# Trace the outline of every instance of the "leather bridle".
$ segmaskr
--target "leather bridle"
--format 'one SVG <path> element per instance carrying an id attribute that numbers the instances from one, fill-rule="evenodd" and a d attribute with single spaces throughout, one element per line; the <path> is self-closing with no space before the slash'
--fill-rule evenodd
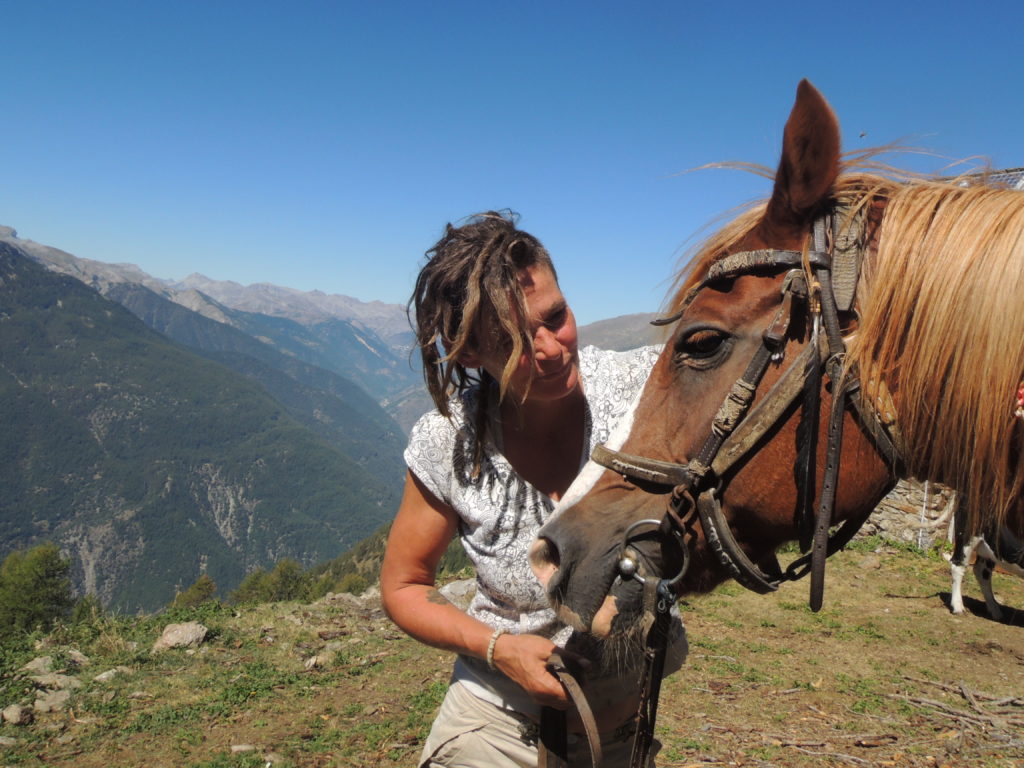
<path id="1" fill-rule="evenodd" d="M 732 387 L 713 418 L 711 429 L 696 456 L 685 464 L 623 453 L 600 444 L 592 451 L 592 460 L 652 493 L 670 494 L 663 520 L 645 519 L 632 524 L 623 535 L 617 567 L 619 579 L 639 581 L 643 586 L 645 645 L 637 729 L 630 765 L 635 768 L 646 766 L 652 740 L 661 680 L 667 649 L 670 608 L 679 592 L 689 559 L 687 541 L 694 514 L 699 517 L 707 544 L 731 577 L 747 588 L 762 594 L 777 590 L 781 583 L 811 575 L 810 608 L 818 612 L 823 601 L 825 560 L 846 545 L 863 524 L 868 514 L 844 522 L 835 532 L 831 531 L 838 480 L 844 416 L 849 406 L 881 456 L 895 472 L 901 464 L 896 425 L 883 421 L 863 401 L 857 371 L 845 370 L 846 345 L 841 332 L 840 312 L 851 311 L 866 245 L 863 209 L 851 217 L 844 209 L 832 209 L 813 223 L 810 246 L 805 251 L 766 249 L 733 253 L 715 262 L 687 295 L 677 313 L 654 323 L 661 326 L 677 322 L 703 289 L 716 282 L 747 275 L 773 276 L 787 269 L 781 288 L 782 300 L 746 370 Z M 735 538 L 722 511 L 721 499 L 732 471 L 788 413 L 802 395 L 802 439 L 797 458 L 798 501 L 796 526 L 802 554 L 783 571 L 774 555 L 765 569 L 751 561 Z M 657 527 L 666 544 L 679 548 L 681 566 L 672 578 L 642 578 L 631 543 L 641 528 Z M 763 377 L 771 365 L 781 365 L 786 356 L 787 337 L 795 303 L 804 303 L 811 327 L 810 340 L 763 398 L 752 408 Z M 832 392 L 824 473 L 819 501 L 815 509 L 821 387 L 823 375 L 829 379 Z"/>
<path id="2" fill-rule="evenodd" d="M 777 590 L 780 584 L 811 574 L 810 607 L 815 612 L 822 606 L 826 557 L 843 548 L 866 520 L 867 515 L 845 521 L 835 532 L 831 531 L 837 487 L 844 415 L 849 405 L 884 460 L 894 469 L 900 464 L 895 428 L 882 423 L 862 399 L 857 372 L 844 370 L 846 345 L 841 332 L 840 311 L 851 311 L 866 245 L 863 209 L 840 232 L 838 227 L 846 211 L 833 209 L 813 222 L 810 247 L 803 251 L 768 249 L 732 253 L 711 265 L 703 278 L 690 290 L 677 314 L 656 322 L 661 325 L 677 322 L 703 289 L 713 283 L 746 275 L 774 275 L 785 268 L 781 301 L 744 373 L 733 385 L 713 418 L 711 429 L 696 456 L 685 464 L 626 454 L 598 444 L 591 459 L 654 492 L 670 491 L 666 512 L 659 525 L 662 535 L 684 543 L 694 512 L 699 517 L 706 542 L 728 574 L 746 588 L 762 594 Z M 803 422 L 797 460 L 798 503 L 796 524 L 802 554 L 783 571 L 773 553 L 766 569 L 752 562 L 735 538 L 723 514 L 721 500 L 731 472 L 789 412 L 801 394 Z M 652 628 L 646 643 L 642 697 L 631 766 L 645 766 L 652 741 L 661 672 L 667 650 L 667 608 L 647 622 Z M 810 340 L 764 397 L 752 408 L 763 377 L 771 365 L 781 365 L 786 355 L 787 337 L 795 303 L 804 303 L 811 327 Z M 833 398 L 828 427 L 826 462 L 819 501 L 815 511 L 820 402 L 823 375 L 830 380 Z M 630 555 L 627 534 L 622 545 L 618 567 L 620 579 L 636 578 L 637 564 Z M 654 592 L 664 594 L 682 584 L 683 570 L 671 579 L 659 580 Z"/>
<path id="3" fill-rule="evenodd" d="M 711 429 L 696 456 L 685 464 L 626 454 L 598 444 L 591 459 L 649 490 L 671 491 L 661 531 L 684 531 L 694 510 L 699 517 L 709 547 L 729 574 L 745 587 L 761 594 L 775 591 L 781 583 L 812 575 L 810 607 L 817 612 L 822 605 L 825 558 L 846 545 L 867 517 L 846 521 L 836 532 L 830 533 L 836 495 L 844 413 L 850 405 L 886 463 L 895 468 L 899 462 L 895 431 L 880 422 L 872 409 L 863 406 L 857 372 L 843 370 L 846 347 L 841 331 L 839 312 L 851 310 L 864 250 L 862 217 L 841 233 L 835 231 L 841 212 L 831 211 L 815 221 L 812 233 L 813 246 L 805 251 L 766 249 L 731 254 L 712 264 L 703 278 L 689 292 L 678 313 L 655 323 L 676 323 L 704 287 L 724 279 L 789 270 L 782 283 L 782 301 L 744 373 L 733 385 L 713 419 Z M 721 497 L 731 470 L 761 443 L 763 436 L 784 419 L 799 395 L 803 395 L 803 438 L 797 461 L 798 497 L 797 524 L 802 555 L 783 572 L 774 556 L 766 569 L 753 563 L 735 539 L 722 512 Z M 805 303 L 812 330 L 809 343 L 755 407 L 750 409 L 766 371 L 773 364 L 781 364 L 785 356 L 789 326 L 795 302 Z M 815 511 L 818 421 L 822 375 L 830 380 L 833 398 L 828 430 L 825 468 L 820 498 Z"/>

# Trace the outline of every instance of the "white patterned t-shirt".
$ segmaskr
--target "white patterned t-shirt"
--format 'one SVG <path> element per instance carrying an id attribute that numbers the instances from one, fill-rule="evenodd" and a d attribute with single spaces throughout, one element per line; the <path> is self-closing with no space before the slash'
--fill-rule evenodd
<path id="1" fill-rule="evenodd" d="M 527 554 L 539 528 L 550 516 L 555 502 L 518 475 L 501 452 L 500 422 L 492 418 L 493 438 L 485 442 L 479 476 L 471 476 L 475 428 L 473 415 L 479 390 L 471 388 L 451 400 L 451 420 L 435 410 L 422 416 L 413 428 L 404 456 L 409 469 L 434 495 L 458 513 L 461 542 L 477 573 L 477 591 L 467 613 L 492 627 L 514 633 L 533 633 L 564 642 L 569 633 L 550 608 L 545 592 L 530 569 Z M 595 444 L 606 441 L 613 427 L 639 394 L 660 351 L 660 347 L 646 347 L 622 353 L 588 347 L 580 350 L 579 369 L 587 404 L 584 452 L 579 461 L 582 468 Z"/>

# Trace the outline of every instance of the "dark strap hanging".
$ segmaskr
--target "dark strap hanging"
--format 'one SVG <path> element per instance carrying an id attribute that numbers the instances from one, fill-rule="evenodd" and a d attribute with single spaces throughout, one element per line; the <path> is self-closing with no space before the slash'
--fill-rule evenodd
<path id="1" fill-rule="evenodd" d="M 637 717 L 636 730 L 629 768 L 647 768 L 656 720 L 660 691 L 668 645 L 668 634 L 670 623 L 670 610 L 676 599 L 667 581 L 648 579 L 644 584 L 644 612 L 646 617 L 652 617 L 644 641 L 644 663 L 641 675 L 641 701 Z"/>
<path id="2" fill-rule="evenodd" d="M 590 749 L 593 768 L 599 768 L 603 759 L 600 737 L 594 716 L 570 663 L 556 651 L 548 658 L 547 669 L 557 677 L 568 693 L 583 725 Z M 567 712 L 544 706 L 541 713 L 538 750 L 538 768 L 566 768 L 568 764 Z"/>

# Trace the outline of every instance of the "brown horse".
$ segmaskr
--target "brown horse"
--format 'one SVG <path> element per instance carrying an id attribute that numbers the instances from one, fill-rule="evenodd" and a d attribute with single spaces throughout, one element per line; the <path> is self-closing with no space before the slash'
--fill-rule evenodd
<path id="1" fill-rule="evenodd" d="M 708 239 L 692 261 L 667 312 L 675 328 L 630 418 L 582 474 L 533 547 L 531 561 L 561 616 L 577 630 L 616 636 L 634 623 L 641 601 L 640 577 L 671 577 L 675 592 L 707 591 L 730 576 L 763 592 L 811 567 L 780 571 L 774 552 L 782 544 L 799 538 L 817 568 L 863 522 L 900 474 L 948 483 L 968 500 L 973 530 L 1003 522 L 1022 533 L 1022 423 L 1014 416 L 1015 396 L 1024 375 L 1024 193 L 987 183 L 983 174 L 941 182 L 898 175 L 860 158 L 871 172 L 841 161 L 838 121 L 818 90 L 803 80 L 785 129 L 782 153 L 771 197 Z M 828 544 L 829 528 L 846 520 L 842 533 Z"/>

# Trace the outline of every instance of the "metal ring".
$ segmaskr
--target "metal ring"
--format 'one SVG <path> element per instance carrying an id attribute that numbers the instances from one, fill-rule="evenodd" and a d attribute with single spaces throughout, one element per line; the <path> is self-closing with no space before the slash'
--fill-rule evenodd
<path id="1" fill-rule="evenodd" d="M 628 526 L 623 535 L 619 560 L 617 564 L 619 576 L 624 579 L 633 579 L 642 585 L 646 583 L 646 579 L 638 574 L 639 564 L 632 558 L 627 556 L 625 552 L 632 537 L 633 531 L 640 527 L 649 526 L 660 529 L 663 521 L 649 518 L 636 521 Z M 682 563 L 679 572 L 670 579 L 662 579 L 668 588 L 674 591 L 679 586 L 689 567 L 689 553 L 681 534 L 676 528 L 672 527 L 671 532 L 673 539 L 679 548 L 682 559 Z"/>
<path id="2" fill-rule="evenodd" d="M 660 527 L 661 521 L 654 519 L 642 519 L 633 523 L 627 527 L 623 534 L 620 549 L 620 556 L 617 565 L 618 575 L 625 580 L 633 579 L 642 585 L 646 583 L 646 579 L 638 574 L 639 563 L 626 555 L 626 549 L 629 545 L 634 529 L 645 526 Z"/>

